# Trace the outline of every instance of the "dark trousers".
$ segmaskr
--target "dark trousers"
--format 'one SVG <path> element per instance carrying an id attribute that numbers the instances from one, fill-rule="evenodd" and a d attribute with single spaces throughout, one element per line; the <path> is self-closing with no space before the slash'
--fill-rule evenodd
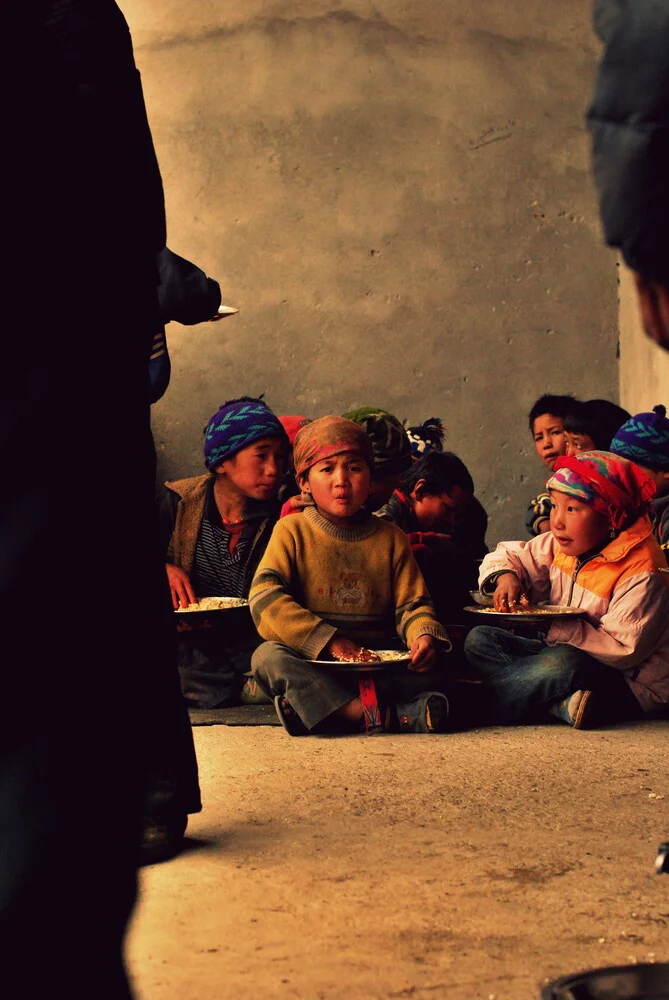
<path id="1" fill-rule="evenodd" d="M 471 666 L 483 681 L 488 693 L 488 721 L 501 724 L 517 724 L 549 721 L 549 708 L 578 690 L 592 690 L 598 693 L 598 721 L 603 723 L 643 717 L 643 710 L 620 672 L 603 664 L 585 652 L 568 644 L 547 645 L 542 640 L 523 638 L 506 630 L 480 625 L 470 631 L 465 641 L 465 654 Z"/>

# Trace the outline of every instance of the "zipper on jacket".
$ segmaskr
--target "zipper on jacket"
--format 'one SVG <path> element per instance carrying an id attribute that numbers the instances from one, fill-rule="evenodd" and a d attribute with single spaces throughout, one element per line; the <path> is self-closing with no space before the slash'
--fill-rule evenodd
<path id="1" fill-rule="evenodd" d="M 578 574 L 585 564 L 600 555 L 599 551 L 587 556 L 584 560 L 577 559 L 575 568 L 571 578 L 570 588 L 567 606 L 571 606 L 571 603 L 576 580 Z"/>

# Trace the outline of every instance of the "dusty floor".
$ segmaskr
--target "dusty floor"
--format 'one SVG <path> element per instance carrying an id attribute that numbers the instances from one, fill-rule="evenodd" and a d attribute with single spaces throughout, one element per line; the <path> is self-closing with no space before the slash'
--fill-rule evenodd
<path id="1" fill-rule="evenodd" d="M 130 937 L 129 958 L 139 1000 L 237 1000 L 242 997 L 323 1000 L 442 997 L 451 1000 L 535 1000 L 546 979 L 592 966 L 669 958 L 669 877 L 653 874 L 656 846 L 669 836 L 669 722 L 655 722 L 596 732 L 575 732 L 559 726 L 478 731 L 458 735 L 330 739 L 291 739 L 279 728 L 200 727 L 195 732 L 206 809 L 190 823 L 191 850 L 172 862 L 144 870 L 142 900 Z"/>

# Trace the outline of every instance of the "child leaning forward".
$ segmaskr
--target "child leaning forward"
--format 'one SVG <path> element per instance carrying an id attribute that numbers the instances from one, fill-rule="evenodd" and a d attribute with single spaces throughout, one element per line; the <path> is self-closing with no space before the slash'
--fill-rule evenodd
<path id="1" fill-rule="evenodd" d="M 300 430 L 294 442 L 294 460 L 299 486 L 312 500 L 301 516 L 284 518 L 276 526 L 252 584 L 249 602 L 258 633 L 266 640 L 252 655 L 252 669 L 260 687 L 273 697 L 279 717 L 289 733 L 394 730 L 416 732 L 439 732 L 447 728 L 449 704 L 432 673 L 441 651 L 451 649 L 446 631 L 435 618 L 433 607 L 405 534 L 399 528 L 370 515 L 365 508 L 373 466 L 372 442 L 361 427 L 346 418 L 330 416 L 317 419 Z M 355 674 L 337 673 L 316 660 L 375 660 L 374 648 L 388 648 L 398 636 L 410 651 L 409 668 L 386 673 L 380 681 L 356 680 Z"/>
<path id="2" fill-rule="evenodd" d="M 527 723 L 548 720 L 551 715 L 577 728 L 626 719 L 640 718 L 669 707 L 669 577 L 660 570 L 666 565 L 647 513 L 656 486 L 637 465 L 607 452 L 595 451 L 559 459 L 547 487 L 551 500 L 550 531 L 525 542 L 503 543 L 482 561 L 480 588 L 493 596 L 496 610 L 518 609 L 525 598 L 583 609 L 584 616 L 563 618 L 549 627 L 544 641 L 523 638 L 497 628 L 477 627 L 468 634 L 465 644 L 466 657 L 485 682 L 494 701 L 493 720 L 499 723 Z"/>

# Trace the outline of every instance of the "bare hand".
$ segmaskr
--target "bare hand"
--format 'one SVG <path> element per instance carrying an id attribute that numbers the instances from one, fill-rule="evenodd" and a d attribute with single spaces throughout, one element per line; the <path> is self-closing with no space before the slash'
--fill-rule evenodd
<path id="1" fill-rule="evenodd" d="M 334 659 L 346 662 L 376 662 L 380 661 L 380 657 L 373 651 L 360 646 L 344 636 L 335 636 L 330 641 L 326 647 L 326 652 Z"/>
<path id="2" fill-rule="evenodd" d="M 528 602 L 521 583 L 517 576 L 514 573 L 508 572 L 497 578 L 496 587 L 493 597 L 493 601 L 495 610 L 503 612 L 516 611 L 527 605 Z"/>
<path id="3" fill-rule="evenodd" d="M 197 603 L 197 600 L 188 575 L 184 570 L 172 564 L 166 563 L 166 568 L 172 601 L 174 609 L 184 608 L 193 603 Z"/>
<path id="4" fill-rule="evenodd" d="M 414 672 L 426 672 L 433 668 L 436 658 L 436 647 L 435 640 L 432 636 L 424 634 L 418 637 L 413 643 L 410 650 L 410 656 L 409 669 Z"/>

